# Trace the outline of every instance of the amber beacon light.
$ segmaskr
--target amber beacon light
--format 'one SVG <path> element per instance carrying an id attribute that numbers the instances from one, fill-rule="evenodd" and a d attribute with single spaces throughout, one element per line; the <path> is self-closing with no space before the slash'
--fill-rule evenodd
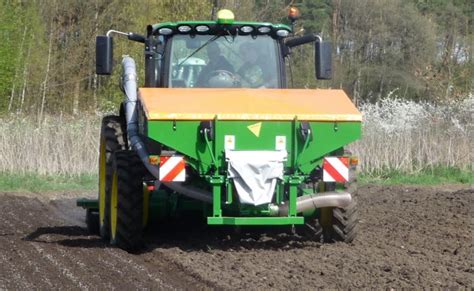
<path id="1" fill-rule="evenodd" d="M 288 11 L 288 17 L 292 22 L 296 21 L 299 17 L 300 16 L 300 12 L 298 8 L 293 6 L 291 6 Z"/>

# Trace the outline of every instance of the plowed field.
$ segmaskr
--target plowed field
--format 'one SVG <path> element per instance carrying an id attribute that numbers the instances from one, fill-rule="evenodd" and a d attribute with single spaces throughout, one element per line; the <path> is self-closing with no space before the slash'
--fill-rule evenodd
<path id="1" fill-rule="evenodd" d="M 457 186 L 425 187 L 391 186 L 368 186 L 361 187 L 359 192 L 360 218 L 359 237 L 351 244 L 321 244 L 287 232 L 268 233 L 257 231 L 218 229 L 201 226 L 175 225 L 157 228 L 147 234 L 145 250 L 139 254 L 131 254 L 107 245 L 96 236 L 89 236 L 83 223 L 85 211 L 75 207 L 75 196 L 91 196 L 95 194 L 27 193 L 0 193 L 0 289 L 121 289 L 289 289 L 390 287 L 457 287 L 472 288 L 474 279 L 473 254 L 473 204 L 474 190 Z"/>

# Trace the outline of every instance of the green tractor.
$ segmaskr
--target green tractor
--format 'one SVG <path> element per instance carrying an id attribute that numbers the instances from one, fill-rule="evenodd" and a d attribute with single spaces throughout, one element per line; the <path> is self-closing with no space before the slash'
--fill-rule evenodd
<path id="1" fill-rule="evenodd" d="M 125 96 L 117 115 L 104 117 L 101 126 L 99 169 L 99 194 L 97 200 L 79 199 L 76 204 L 87 209 L 86 221 L 89 230 L 115 245 L 128 251 L 135 251 L 143 247 L 143 231 L 148 225 L 194 217 L 201 218 L 209 225 L 287 227 L 306 233 L 308 229 L 315 240 L 351 242 L 356 235 L 357 216 L 355 173 L 358 159 L 344 150 L 344 146 L 361 138 L 361 114 L 342 90 L 314 89 L 287 89 L 286 63 L 293 47 L 309 43 L 315 45 L 315 72 L 318 79 L 331 79 L 331 44 L 323 41 L 319 35 L 292 36 L 291 27 L 281 24 L 235 21 L 232 11 L 220 10 L 215 21 L 192 21 L 159 23 L 147 27 L 146 36 L 112 30 L 96 39 L 96 73 L 102 75 L 111 75 L 113 60 L 113 34 L 144 44 L 145 66 L 144 87 L 138 88 L 135 61 L 129 56 L 123 56 L 121 86 Z"/>

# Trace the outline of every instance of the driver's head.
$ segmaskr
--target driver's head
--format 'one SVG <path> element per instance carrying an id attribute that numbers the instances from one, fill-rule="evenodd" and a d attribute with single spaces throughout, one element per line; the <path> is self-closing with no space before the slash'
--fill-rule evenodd
<path id="1" fill-rule="evenodd" d="M 243 57 L 244 61 L 252 63 L 254 63 L 257 61 L 258 57 L 258 51 L 257 53 L 258 48 L 255 44 L 250 42 L 251 41 L 246 41 L 248 42 L 243 43 L 239 48 L 240 55 Z"/>

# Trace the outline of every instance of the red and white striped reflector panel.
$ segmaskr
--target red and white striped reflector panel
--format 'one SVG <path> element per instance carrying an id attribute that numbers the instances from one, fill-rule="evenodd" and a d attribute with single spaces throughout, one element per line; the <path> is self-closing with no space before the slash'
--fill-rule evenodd
<path id="1" fill-rule="evenodd" d="M 160 181 L 165 182 L 185 182 L 185 162 L 183 156 L 160 156 L 160 164 L 159 175 Z"/>
<path id="2" fill-rule="evenodd" d="M 323 182 L 347 182 L 349 179 L 349 157 L 325 157 L 323 163 Z"/>

